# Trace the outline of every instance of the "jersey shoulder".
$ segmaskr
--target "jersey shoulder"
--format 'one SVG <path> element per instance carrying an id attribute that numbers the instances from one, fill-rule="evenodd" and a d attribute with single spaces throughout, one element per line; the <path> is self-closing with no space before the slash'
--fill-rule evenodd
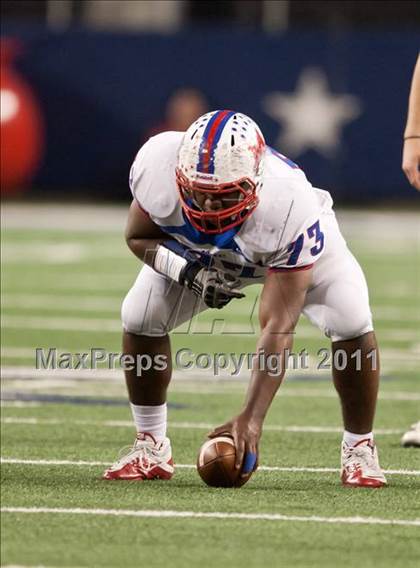
<path id="1" fill-rule="evenodd" d="M 293 242 L 320 219 L 322 213 L 318 196 L 302 170 L 283 156 L 280 158 L 270 152 L 267 158 L 262 187 L 259 194 L 259 203 L 254 213 L 246 222 L 237 236 L 238 243 L 255 258 L 259 258 L 261 262 L 269 266 L 282 265 L 287 256 L 287 252 Z M 300 260 L 305 259 L 302 253 Z"/>
<path id="2" fill-rule="evenodd" d="M 142 208 L 155 220 L 169 218 L 179 206 L 179 199 L 175 176 L 178 152 L 184 133 L 171 131 L 159 134 L 149 139 L 140 149 L 135 158 L 130 171 L 129 183 L 132 194 Z"/>

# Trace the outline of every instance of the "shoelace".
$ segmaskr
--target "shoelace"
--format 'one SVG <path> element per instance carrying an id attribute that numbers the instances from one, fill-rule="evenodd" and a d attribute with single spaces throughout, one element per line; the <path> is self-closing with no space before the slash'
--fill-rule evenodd
<path id="1" fill-rule="evenodd" d="M 371 448 L 367 447 L 349 447 L 344 450 L 347 458 L 351 458 L 352 462 L 358 459 L 362 461 L 367 465 L 370 470 L 376 470 L 377 466 L 375 458 Z"/>
<path id="2" fill-rule="evenodd" d="M 151 445 L 149 441 L 145 440 L 140 440 L 136 439 L 133 446 L 126 446 L 122 448 L 119 452 L 117 460 L 119 462 L 129 463 L 130 461 L 134 461 L 138 463 L 141 467 L 145 469 L 149 469 L 153 464 L 151 463 L 150 454 L 155 454 Z M 129 460 L 131 455 L 133 455 L 133 459 Z"/>

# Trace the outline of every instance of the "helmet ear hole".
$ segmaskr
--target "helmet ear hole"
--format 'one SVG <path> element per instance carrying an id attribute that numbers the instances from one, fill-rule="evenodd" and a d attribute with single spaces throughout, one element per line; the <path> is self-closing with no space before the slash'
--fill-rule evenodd
<path id="1" fill-rule="evenodd" d="M 249 182 L 245 180 L 246 181 L 241 182 L 240 185 L 243 189 L 247 192 L 252 190 L 252 186 Z"/>
<path id="2" fill-rule="evenodd" d="M 234 146 L 235 144 L 235 139 L 233 133 L 231 136 L 231 146 Z"/>

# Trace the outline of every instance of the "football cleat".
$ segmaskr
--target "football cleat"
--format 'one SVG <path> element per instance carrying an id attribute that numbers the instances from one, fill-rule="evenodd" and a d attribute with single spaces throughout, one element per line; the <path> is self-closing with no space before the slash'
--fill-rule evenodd
<path id="1" fill-rule="evenodd" d="M 363 439 L 354 446 L 349 446 L 344 441 L 342 445 L 341 462 L 341 480 L 343 485 L 347 487 L 365 487 L 378 488 L 384 486 L 387 482 L 381 469 L 379 464 L 376 446 L 372 439 Z"/>
<path id="2" fill-rule="evenodd" d="M 163 479 L 168 480 L 174 475 L 174 467 L 169 439 L 165 438 L 161 441 L 157 442 L 151 434 L 147 433 L 138 433 L 133 446 L 127 451 L 123 448 L 121 457 L 109 468 L 103 473 L 103 479 L 110 480 L 118 479 L 121 480 L 136 480 L 140 481 L 154 479 Z"/>
<path id="3" fill-rule="evenodd" d="M 406 432 L 402 437 L 401 442 L 402 447 L 420 447 L 420 421 L 411 426 L 411 429 Z"/>

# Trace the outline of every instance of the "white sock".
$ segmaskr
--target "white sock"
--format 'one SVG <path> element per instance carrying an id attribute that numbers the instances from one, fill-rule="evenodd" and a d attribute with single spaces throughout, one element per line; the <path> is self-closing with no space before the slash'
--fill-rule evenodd
<path id="1" fill-rule="evenodd" d="M 345 430 L 343 436 L 343 441 L 349 446 L 354 446 L 359 442 L 366 439 L 373 440 L 373 432 L 371 432 L 364 434 L 356 434 L 349 432 Z"/>
<path id="2" fill-rule="evenodd" d="M 158 441 L 159 441 L 166 437 L 167 417 L 167 404 L 165 403 L 161 405 L 150 406 L 140 405 L 135 405 L 130 402 L 130 405 L 137 432 L 145 432 L 149 433 Z"/>

